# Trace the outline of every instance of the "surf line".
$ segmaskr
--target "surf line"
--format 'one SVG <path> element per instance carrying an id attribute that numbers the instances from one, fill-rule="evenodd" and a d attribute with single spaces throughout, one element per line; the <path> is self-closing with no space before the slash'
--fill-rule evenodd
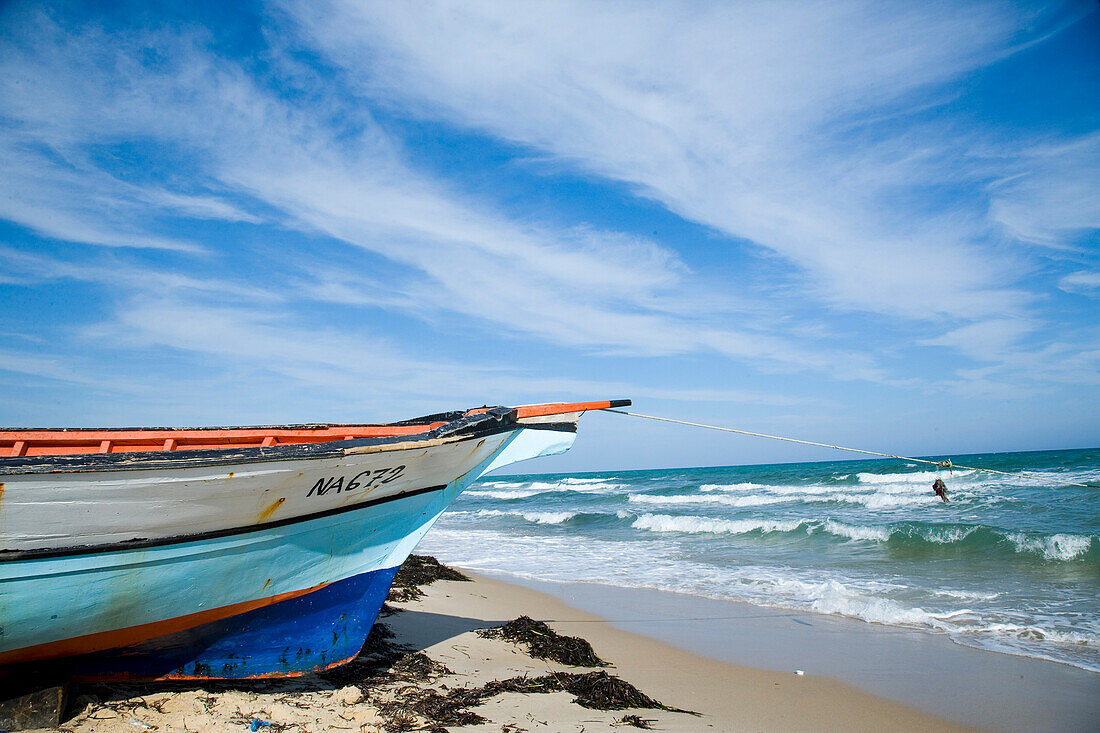
<path id="1" fill-rule="evenodd" d="M 604 412 L 610 412 L 634 417 L 732 433 L 821 447 L 844 451 L 878 456 L 926 464 L 945 469 L 956 469 L 978 471 L 1039 481 L 1060 486 L 1076 486 L 1086 488 L 1094 488 L 1087 484 L 1052 480 L 1050 476 L 1044 476 L 1019 472 L 1008 472 L 985 468 L 953 464 L 951 460 L 936 461 L 829 444 L 724 427 L 703 424 L 613 409 L 605 409 Z"/>

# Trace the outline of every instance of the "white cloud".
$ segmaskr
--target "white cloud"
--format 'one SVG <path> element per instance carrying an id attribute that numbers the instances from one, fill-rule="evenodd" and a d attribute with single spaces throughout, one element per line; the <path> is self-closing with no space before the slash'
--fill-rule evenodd
<path id="1" fill-rule="evenodd" d="M 1058 248 L 1067 246 L 1066 242 L 1079 230 L 1100 229 L 1100 131 L 1068 141 L 1036 145 L 1022 152 L 1016 165 L 1017 171 L 1013 176 L 994 185 L 990 215 L 1021 237 L 1038 244 Z"/>
<path id="2" fill-rule="evenodd" d="M 352 333 L 338 324 L 319 326 L 302 323 L 269 308 L 226 305 L 190 298 L 148 294 L 130 298 L 106 320 L 84 329 L 81 337 L 119 353 L 146 350 L 152 345 L 188 353 L 237 375 L 237 381 L 251 381 L 263 372 L 281 375 L 285 382 L 335 391 L 351 404 L 369 404 L 373 410 L 399 416 L 413 404 L 428 404 L 446 394 L 450 408 L 486 401 L 515 405 L 525 400 L 629 396 L 633 398 L 687 402 L 781 406 L 828 404 L 825 400 L 750 390 L 656 386 L 620 381 L 540 376 L 502 362 L 483 364 L 451 359 L 436 353 L 428 360 L 412 357 L 380 335 L 358 328 Z M 0 352 L 0 367 L 65 381 L 95 382 L 97 370 L 59 369 L 54 357 L 27 358 Z"/>
<path id="3" fill-rule="evenodd" d="M 1011 285 L 1020 275 L 1019 257 L 1009 260 L 981 243 L 990 232 L 983 205 L 965 212 L 948 203 L 930 211 L 913 206 L 924 189 L 955 184 L 978 185 L 990 175 L 985 161 L 966 161 L 968 140 L 942 125 L 913 123 L 912 113 L 941 99 L 935 87 L 1000 58 L 1039 34 L 1047 22 L 1040 12 L 994 2 L 942 5 L 847 2 L 703 4 L 695 3 L 406 3 L 399 6 L 332 1 L 323 8 L 286 7 L 310 36 L 370 94 L 387 97 L 426 116 L 450 119 L 541 150 L 597 174 L 625 181 L 678 213 L 779 253 L 808 274 L 808 286 L 831 306 L 915 319 L 982 318 L 1026 308 L 1029 298 Z"/>
<path id="4" fill-rule="evenodd" d="M 693 276 L 673 250 L 643 238 L 582 226 L 550 226 L 503 213 L 413 168 L 397 144 L 352 100 L 320 91 L 301 106 L 290 105 L 253 81 L 236 65 L 212 55 L 195 34 L 109 37 L 93 29 L 74 34 L 38 17 L 36 45 L 7 53 L 0 76 L 12 97 L 11 112 L 18 118 L 24 162 L 13 170 L 7 216 L 49 235 L 102 244 L 127 242 L 119 232 L 168 214 L 251 222 L 257 217 L 213 194 L 168 191 L 159 184 L 142 187 L 123 183 L 96 165 L 87 152 L 90 146 L 150 139 L 187 162 L 191 189 L 227 192 L 275 208 L 282 223 L 322 233 L 383 257 L 402 268 L 402 299 L 388 299 L 414 313 L 455 313 L 527 337 L 600 353 L 659 355 L 708 350 L 766 367 L 813 369 L 844 375 L 849 360 L 835 358 L 831 348 L 800 347 L 783 338 L 729 325 L 730 298 L 713 295 L 693 284 Z M 158 63 L 148 67 L 139 60 L 149 45 L 158 48 Z M 325 86 L 305 78 L 304 85 L 322 90 Z M 860 367 L 857 376 L 866 377 L 874 371 Z M 51 165 L 53 158 L 76 162 Z M 48 213 L 52 225 L 35 216 Z"/>
<path id="5" fill-rule="evenodd" d="M 0 166 L 5 172 L 0 179 L 0 217 L 29 228 L 44 236 L 68 241 L 112 247 L 141 248 L 198 252 L 203 249 L 194 242 L 155 234 L 142 227 L 131 218 L 134 212 L 133 202 L 121 195 L 121 185 L 99 171 L 78 171 L 55 162 L 45 155 L 26 153 L 17 149 L 17 144 L 0 141 Z"/>
<path id="6" fill-rule="evenodd" d="M 1078 271 L 1062 277 L 1058 284 L 1059 288 L 1067 292 L 1093 296 L 1100 296 L 1100 272 L 1088 271 Z"/>
<path id="7" fill-rule="evenodd" d="M 14 372 L 52 380 L 56 380 L 86 385 L 96 383 L 96 379 L 91 375 L 73 366 L 71 360 L 62 355 L 44 355 L 30 354 L 12 349 L 0 349 L 0 371 Z"/>
<path id="8" fill-rule="evenodd" d="M 969 324 L 953 330 L 941 336 L 923 341 L 927 345 L 953 347 L 974 360 L 986 362 L 996 362 L 1003 361 L 1016 351 L 1024 338 L 1034 332 L 1036 324 L 1016 319 L 990 319 Z"/>
<path id="9" fill-rule="evenodd" d="M 73 260 L 66 260 L 39 253 L 33 255 L 0 244 L 0 272 L 7 270 L 9 283 L 23 285 L 64 280 L 88 282 L 107 286 L 124 295 L 136 293 L 173 293 L 180 295 L 195 293 L 214 294 L 224 301 L 238 300 L 250 303 L 270 305 L 287 299 L 283 294 L 246 282 L 217 277 L 193 276 L 178 271 L 134 265 L 122 259 L 99 255 Z"/>

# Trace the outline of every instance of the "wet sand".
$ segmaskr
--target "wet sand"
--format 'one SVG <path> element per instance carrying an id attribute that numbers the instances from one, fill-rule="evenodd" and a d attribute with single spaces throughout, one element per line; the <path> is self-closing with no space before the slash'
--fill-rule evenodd
<path id="1" fill-rule="evenodd" d="M 609 620 L 618 629 L 648 636 L 710 658 L 751 667 L 779 671 L 804 670 L 807 675 L 826 676 L 845 681 L 865 691 L 920 708 L 961 723 L 1002 731 L 1093 731 L 1100 716 L 1100 674 L 1060 663 L 971 648 L 954 642 L 946 636 L 827 615 L 777 609 L 666 592 L 577 583 L 563 584 L 496 576 L 504 580 L 547 593 L 570 605 Z"/>

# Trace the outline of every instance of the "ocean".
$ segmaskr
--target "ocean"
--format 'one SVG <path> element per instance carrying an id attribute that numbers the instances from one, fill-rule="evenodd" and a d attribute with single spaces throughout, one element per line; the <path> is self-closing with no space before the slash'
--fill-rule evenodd
<path id="1" fill-rule="evenodd" d="M 954 463 L 1042 475 L 1042 482 L 964 470 L 940 470 L 901 460 L 847 461 L 678 469 L 487 477 L 469 488 L 440 519 L 417 549 L 466 568 L 541 580 L 580 582 L 649 588 L 848 617 L 944 634 L 960 644 L 1062 662 L 1100 673 L 1100 449 L 950 456 Z M 945 505 L 931 490 L 934 479 L 943 478 L 951 501 Z M 1064 481 L 1092 484 L 1092 488 L 1058 485 Z"/>

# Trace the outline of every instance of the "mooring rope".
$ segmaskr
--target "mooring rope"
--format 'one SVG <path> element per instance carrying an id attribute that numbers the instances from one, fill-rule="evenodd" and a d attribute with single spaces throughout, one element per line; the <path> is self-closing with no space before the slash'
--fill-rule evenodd
<path id="1" fill-rule="evenodd" d="M 726 432 L 771 439 L 844 451 L 878 456 L 926 464 L 945 469 L 956 469 L 976 471 L 1023 478 L 1030 480 L 1041 481 L 1049 484 L 1093 488 L 1087 484 L 1061 481 L 1052 481 L 1051 477 L 1019 472 L 1009 472 L 986 468 L 965 466 L 953 464 L 950 459 L 936 461 L 854 448 L 736 429 L 709 425 L 613 409 L 604 409 L 603 412 L 611 412 L 629 416 Z"/>

